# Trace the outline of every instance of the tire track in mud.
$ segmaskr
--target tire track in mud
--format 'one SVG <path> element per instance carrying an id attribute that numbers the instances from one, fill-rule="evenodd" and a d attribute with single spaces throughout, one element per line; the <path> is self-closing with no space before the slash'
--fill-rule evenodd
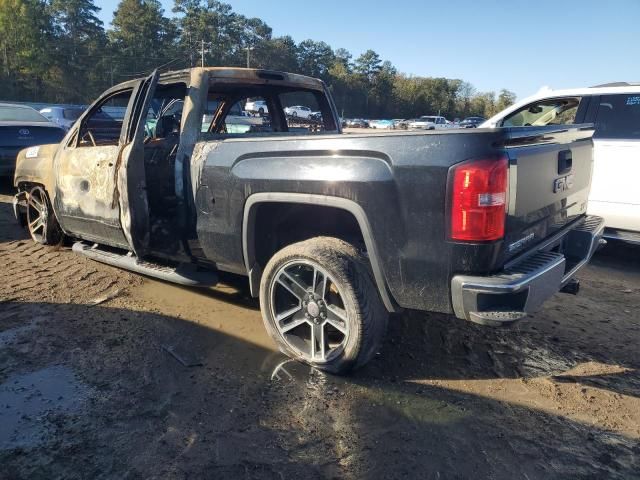
<path id="1" fill-rule="evenodd" d="M 26 302 L 77 303 L 91 303 L 93 299 L 104 296 L 116 291 L 122 292 L 128 288 L 142 282 L 141 278 L 120 270 L 88 260 L 75 254 L 67 247 L 47 247 L 34 243 L 28 236 L 27 232 L 17 226 L 8 205 L 0 203 L 0 245 L 0 270 L 2 277 L 0 284 L 0 302 L 15 300 Z"/>

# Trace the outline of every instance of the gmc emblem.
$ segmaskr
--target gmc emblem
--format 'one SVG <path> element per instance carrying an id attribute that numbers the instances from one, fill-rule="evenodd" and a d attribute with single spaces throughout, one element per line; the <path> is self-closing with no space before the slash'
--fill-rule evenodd
<path id="1" fill-rule="evenodd" d="M 574 183 L 574 174 L 570 174 L 556 179 L 554 182 L 553 193 L 560 193 L 568 190 L 572 188 Z"/>

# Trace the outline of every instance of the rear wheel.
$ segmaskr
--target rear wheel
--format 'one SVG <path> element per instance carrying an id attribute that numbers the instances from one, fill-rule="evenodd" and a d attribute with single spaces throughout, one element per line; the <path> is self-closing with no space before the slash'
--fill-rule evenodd
<path id="1" fill-rule="evenodd" d="M 27 226 L 32 239 L 36 242 L 45 245 L 60 245 L 64 237 L 63 233 L 54 214 L 46 191 L 41 186 L 36 186 L 29 191 L 27 199 Z"/>
<path id="2" fill-rule="evenodd" d="M 319 237 L 285 247 L 268 262 L 261 281 L 260 296 L 262 315 L 267 331 L 285 354 L 322 370 L 340 374 L 361 366 L 371 359 L 385 333 L 388 314 L 382 303 L 366 262 L 353 246 L 339 239 Z"/>

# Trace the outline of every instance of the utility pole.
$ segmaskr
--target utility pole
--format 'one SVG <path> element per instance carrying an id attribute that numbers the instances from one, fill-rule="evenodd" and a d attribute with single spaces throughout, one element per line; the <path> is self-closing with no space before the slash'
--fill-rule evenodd
<path id="1" fill-rule="evenodd" d="M 247 53 L 247 68 L 250 68 L 250 51 L 254 49 L 254 47 L 246 47 Z"/>
<path id="2" fill-rule="evenodd" d="M 204 67 L 204 39 L 202 39 L 201 42 L 201 67 L 205 68 Z"/>

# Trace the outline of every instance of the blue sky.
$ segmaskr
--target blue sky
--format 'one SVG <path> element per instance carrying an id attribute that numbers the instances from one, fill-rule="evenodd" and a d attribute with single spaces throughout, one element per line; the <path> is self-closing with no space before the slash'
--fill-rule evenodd
<path id="1" fill-rule="evenodd" d="M 613 81 L 640 81 L 640 0 L 539 0 L 535 1 L 461 0 L 404 0 L 378 3 L 374 0 L 363 0 L 307 2 L 303 0 L 228 0 L 236 12 L 261 18 L 273 28 L 274 36 L 289 34 L 298 42 L 308 38 L 325 41 L 334 48 L 344 47 L 356 56 L 368 48 L 376 50 L 383 59 L 388 59 L 402 72 L 416 75 L 460 78 L 470 82 L 480 91 L 508 88 L 521 98 L 536 92 L 541 86 L 550 86 L 554 89 L 593 85 Z M 96 4 L 102 7 L 101 17 L 107 26 L 119 0 L 97 0 Z M 162 0 L 166 14 L 171 15 L 173 0 Z"/>

